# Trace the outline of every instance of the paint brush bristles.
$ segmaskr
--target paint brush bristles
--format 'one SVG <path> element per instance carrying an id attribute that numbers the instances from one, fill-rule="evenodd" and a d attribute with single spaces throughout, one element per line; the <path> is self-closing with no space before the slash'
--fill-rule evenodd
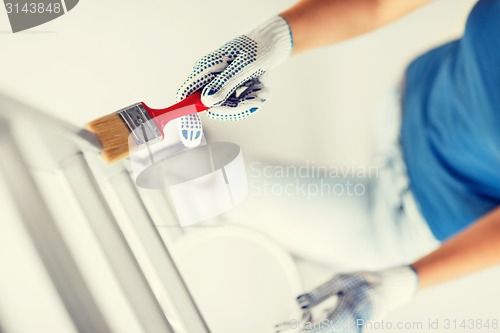
<path id="1" fill-rule="evenodd" d="M 113 163 L 125 158 L 129 155 L 129 137 L 131 132 L 129 128 L 117 113 L 113 113 L 93 121 L 88 124 L 88 129 L 92 132 L 96 134 L 102 146 L 102 153 L 105 160 L 110 163 Z"/>

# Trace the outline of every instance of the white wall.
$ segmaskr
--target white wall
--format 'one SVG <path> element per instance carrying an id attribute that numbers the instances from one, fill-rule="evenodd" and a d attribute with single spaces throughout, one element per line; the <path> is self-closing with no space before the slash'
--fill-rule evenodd
<path id="1" fill-rule="evenodd" d="M 68 121 L 79 125 L 137 101 L 144 101 L 154 106 L 167 106 L 173 102 L 176 90 L 198 57 L 222 44 L 237 34 L 243 33 L 260 21 L 292 4 L 290 0 L 269 1 L 193 0 L 182 1 L 152 0 L 146 1 L 100 0 L 82 0 L 73 11 L 40 27 L 12 35 L 5 11 L 0 10 L 0 90 Z M 258 157 L 275 160 L 302 163 L 306 160 L 343 163 L 365 163 L 369 155 L 366 132 L 374 109 L 389 86 L 396 83 L 409 59 L 431 46 L 458 35 L 463 27 L 465 16 L 474 0 L 440 0 L 393 25 L 347 43 L 296 57 L 270 74 L 272 97 L 268 105 L 251 120 L 239 123 L 218 123 L 205 121 L 210 138 L 236 142 L 242 146 L 247 159 Z"/>

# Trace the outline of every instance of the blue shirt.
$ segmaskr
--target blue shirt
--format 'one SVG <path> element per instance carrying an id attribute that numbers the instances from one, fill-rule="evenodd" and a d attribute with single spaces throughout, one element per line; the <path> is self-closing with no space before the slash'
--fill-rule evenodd
<path id="1" fill-rule="evenodd" d="M 422 213 L 435 237 L 442 241 L 457 233 L 500 204 L 500 0 L 479 0 L 469 16 L 463 38 L 435 49 L 416 59 L 407 69 L 405 93 L 403 101 L 403 118 L 401 142 L 413 193 Z"/>

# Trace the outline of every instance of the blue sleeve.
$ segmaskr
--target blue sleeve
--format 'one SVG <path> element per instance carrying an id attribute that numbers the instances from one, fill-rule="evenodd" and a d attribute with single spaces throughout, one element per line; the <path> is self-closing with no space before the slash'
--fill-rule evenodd
<path id="1" fill-rule="evenodd" d="M 431 230 L 439 240 L 445 240 L 457 233 L 500 204 L 500 15 L 500 0 L 478 0 L 469 16 L 463 37 L 433 50 L 421 56 L 412 63 L 407 71 L 401 142 L 413 194 Z"/>
<path id="2" fill-rule="evenodd" d="M 464 60 L 461 65 L 465 67 L 465 72 L 466 76 L 475 76 L 468 79 L 478 79 L 484 83 L 484 88 L 489 92 L 490 96 L 496 102 L 500 103 L 500 4 L 500 0 L 480 0 L 474 7 L 469 16 L 463 38 L 461 40 L 461 50 Z"/>

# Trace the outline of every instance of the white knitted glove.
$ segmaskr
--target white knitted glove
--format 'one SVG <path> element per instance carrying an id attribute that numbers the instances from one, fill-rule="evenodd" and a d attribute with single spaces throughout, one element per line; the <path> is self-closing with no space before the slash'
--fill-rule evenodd
<path id="1" fill-rule="evenodd" d="M 278 15 L 268 20 L 248 33 L 235 38 L 218 49 L 206 55 L 196 62 L 191 73 L 177 92 L 176 98 L 178 102 L 202 88 L 202 103 L 212 108 L 206 111 L 209 118 L 220 120 L 238 120 L 248 117 L 260 108 L 267 99 L 268 92 L 259 78 L 269 69 L 276 66 L 289 57 L 292 47 L 291 31 L 285 19 Z M 197 146 L 201 139 L 201 123 L 197 113 L 182 118 L 179 124 L 181 139 L 186 146 Z"/>
<path id="2" fill-rule="evenodd" d="M 360 272 L 337 275 L 322 285 L 310 292 L 297 297 L 297 301 L 304 312 L 302 320 L 293 320 L 276 325 L 274 332 L 345 333 L 361 332 L 365 323 L 370 320 L 379 320 L 389 311 L 411 300 L 417 291 L 418 277 L 414 270 L 409 265 L 376 272 Z M 311 309 L 333 296 L 337 297 L 335 308 L 327 310 L 321 318 L 313 318 Z"/>

